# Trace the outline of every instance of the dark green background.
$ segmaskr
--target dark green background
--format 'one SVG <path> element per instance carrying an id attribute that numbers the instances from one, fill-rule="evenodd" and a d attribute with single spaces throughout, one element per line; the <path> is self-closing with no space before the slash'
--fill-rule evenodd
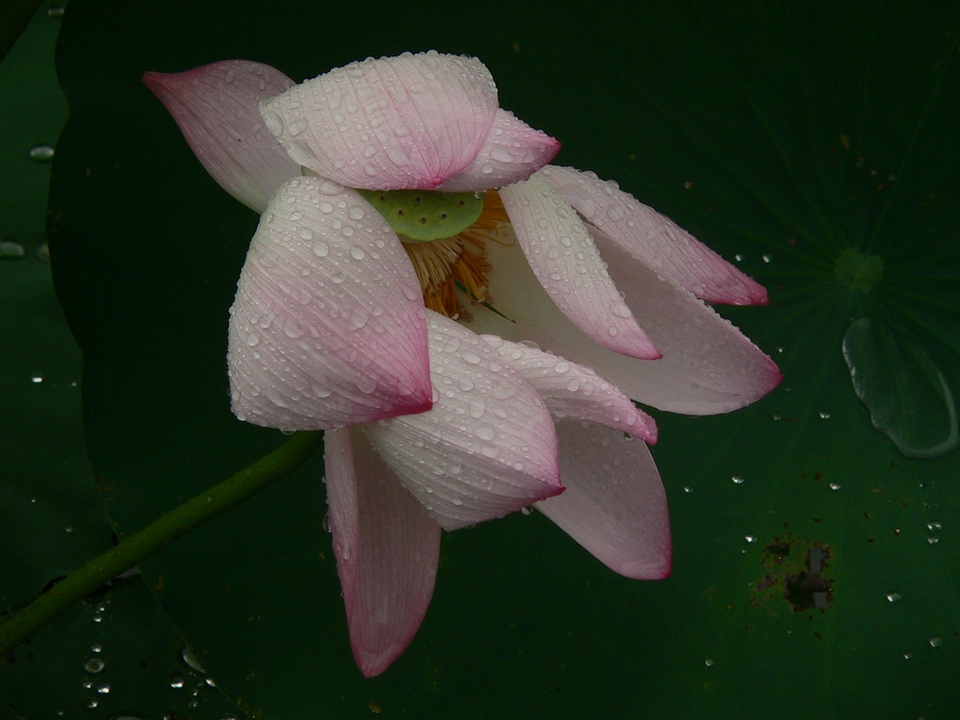
<path id="1" fill-rule="evenodd" d="M 111 540 L 98 493 L 118 531 L 128 534 L 281 443 L 282 435 L 240 424 L 228 412 L 224 366 L 226 313 L 256 216 L 225 195 L 203 172 L 159 102 L 138 82 L 144 70 L 175 71 L 234 56 L 268 62 L 298 80 L 358 58 L 429 49 L 478 55 L 497 78 L 502 105 L 564 142 L 558 162 L 596 171 L 669 215 L 769 287 L 771 307 L 722 310 L 778 361 L 787 379 L 769 398 L 732 416 L 696 419 L 657 414 L 662 440 L 654 450 L 670 497 L 675 549 L 674 574 L 665 582 L 638 583 L 613 575 L 540 515 L 518 516 L 445 536 L 437 590 L 425 623 L 407 653 L 380 678 L 364 681 L 352 663 L 329 537 L 320 526 L 325 510 L 319 462 L 168 549 L 100 596 L 78 607 L 0 664 L 0 717 L 158 717 L 217 718 L 240 707 L 266 718 L 387 717 L 423 718 L 596 717 L 950 718 L 956 710 L 954 686 L 960 670 L 960 506 L 960 452 L 930 461 L 908 460 L 876 429 L 853 392 L 839 344 L 850 321 L 868 312 L 917 335 L 946 368 L 958 358 L 960 11 L 956 3 L 861 2 L 611 3 L 579 9 L 544 3 L 419 4 L 414 11 L 388 2 L 73 2 L 63 19 L 56 62 L 71 111 L 52 169 L 50 244 L 56 290 L 83 357 L 83 421 L 91 470 L 80 447 L 76 412 L 76 356 L 42 287 L 47 267 L 33 258 L 3 263 L 3 381 L 15 408 L 4 421 L 0 516 L 5 555 L 0 585 L 3 606 L 19 603 Z M 808 549 L 823 548 L 828 558 L 816 581 L 831 587 L 831 607 L 796 611 L 785 597 L 785 577 L 803 572 Z M 851 245 L 884 258 L 885 279 L 869 297 L 837 283 L 832 264 Z M 39 169 L 22 156 L 37 140 L 21 135 L 9 160 L 18 178 Z M 224 695 L 183 662 L 180 629 Z M 96 642 L 107 667 L 93 677 L 82 668 Z"/>

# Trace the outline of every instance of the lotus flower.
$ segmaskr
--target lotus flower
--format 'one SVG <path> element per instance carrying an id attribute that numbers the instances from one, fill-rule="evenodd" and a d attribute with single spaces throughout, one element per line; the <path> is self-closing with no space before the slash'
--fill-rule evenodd
<path id="1" fill-rule="evenodd" d="M 490 72 L 476 59 L 429 53 L 353 63 L 298 85 L 270 66 L 240 61 L 222 62 L 174 75 L 147 73 L 143 80 L 166 105 L 205 168 L 231 194 L 262 215 L 244 264 L 230 316 L 228 359 L 233 411 L 242 420 L 287 430 L 324 430 L 330 521 L 355 658 L 366 676 L 381 673 L 405 649 L 421 622 L 433 590 L 441 528 L 456 529 L 534 505 L 613 570 L 634 578 L 664 577 L 670 570 L 670 546 L 665 493 L 646 445 L 656 440 L 656 425 L 627 398 L 691 415 L 727 412 L 767 394 L 781 379 L 774 362 L 703 302 L 766 303 L 766 291 L 667 219 L 593 174 L 547 165 L 560 146 L 500 107 Z"/>

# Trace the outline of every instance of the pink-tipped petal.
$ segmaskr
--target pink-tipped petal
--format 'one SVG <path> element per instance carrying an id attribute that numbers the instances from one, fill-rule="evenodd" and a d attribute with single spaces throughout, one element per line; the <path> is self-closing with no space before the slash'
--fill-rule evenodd
<path id="1" fill-rule="evenodd" d="M 498 106 L 496 86 L 487 68 L 475 58 L 430 53 L 358 61 L 305 82 L 261 105 L 261 112 L 269 128 L 295 161 L 319 174 L 350 187 L 370 189 L 433 189 L 469 166 L 482 147 L 493 122 Z"/>
<path id="2" fill-rule="evenodd" d="M 494 268 L 487 285 L 495 312 L 479 304 L 471 307 L 473 319 L 469 327 L 476 332 L 493 334 L 516 341 L 532 340 L 545 349 L 592 368 L 633 399 L 663 410 L 693 415 L 706 415 L 730 412 L 760 399 L 776 386 L 782 378 L 776 365 L 733 325 L 687 291 L 664 279 L 621 250 L 613 241 L 595 232 L 595 238 L 616 284 L 625 291 L 625 300 L 664 356 L 656 361 L 637 360 L 608 350 L 586 337 L 557 309 L 525 263 L 516 261 L 516 249 L 492 242 L 487 245 L 488 259 Z"/>
<path id="3" fill-rule="evenodd" d="M 558 420 L 566 418 L 590 421 L 609 426 L 653 444 L 657 439 L 657 429 L 654 419 L 639 409 L 617 388 L 589 368 L 528 345 L 512 342 L 493 335 L 483 335 L 482 338 L 510 362 L 537 391 L 554 418 Z"/>
<path id="4" fill-rule="evenodd" d="M 271 200 L 249 248 L 231 313 L 228 360 L 234 412 L 240 419 L 264 426 L 298 430 L 325 429 L 424 411 L 432 405 L 425 317 L 418 281 L 399 240 L 380 215 L 355 192 L 322 178 L 304 177 L 288 181 Z"/>
<path id="5" fill-rule="evenodd" d="M 266 127 L 258 111 L 259 102 L 287 90 L 294 83 L 286 75 L 268 65 L 246 61 L 233 60 L 215 63 L 177 74 L 146 72 L 142 81 L 162 102 L 176 121 L 191 148 L 210 175 L 232 196 L 258 213 L 263 212 L 271 196 L 284 181 L 300 174 L 300 167 L 291 160 Z"/>
<path id="6" fill-rule="evenodd" d="M 444 529 L 452 530 L 502 516 L 563 491 L 558 477 L 556 435 L 550 414 L 534 389 L 484 341 L 453 321 L 431 312 L 428 319 L 434 404 L 430 412 L 382 421 L 364 427 L 377 451 L 402 482 Z"/>
<path id="7" fill-rule="evenodd" d="M 768 302 L 766 290 L 762 286 L 733 266 L 666 217 L 639 202 L 612 182 L 601 181 L 594 173 L 578 171 L 572 168 L 550 166 L 540 173 L 586 220 L 607 235 L 634 257 L 707 302 L 741 305 L 764 304 Z"/>
<path id="8" fill-rule="evenodd" d="M 560 444 L 561 477 L 567 489 L 562 495 L 537 504 L 537 508 L 598 559 L 619 574 L 636 579 L 663 579 L 671 573 L 671 542 L 666 494 L 655 464 L 645 444 L 623 435 L 619 430 L 590 423 L 563 421 L 557 427 Z"/>
<path id="9" fill-rule="evenodd" d="M 421 504 L 406 491 L 372 449 L 361 431 L 352 428 L 326 432 L 325 437 L 325 462 L 329 521 L 346 610 L 352 649 L 357 665 L 365 676 L 372 677 L 382 673 L 408 646 L 423 620 L 432 596 L 439 557 L 440 526 L 427 515 Z"/>
<path id="10" fill-rule="evenodd" d="M 538 281 L 563 313 L 585 334 L 596 342 L 616 352 L 639 358 L 652 359 L 659 357 L 658 349 L 639 325 L 623 300 L 585 226 L 571 206 L 540 175 L 534 175 L 530 180 L 502 188 L 500 194 L 519 244 Z"/>
<path id="11" fill-rule="evenodd" d="M 451 192 L 483 191 L 526 180 L 552 160 L 560 150 L 560 142 L 539 130 L 532 128 L 508 111 L 498 109 L 494 122 L 480 151 L 470 166 L 442 184 L 436 189 Z"/>

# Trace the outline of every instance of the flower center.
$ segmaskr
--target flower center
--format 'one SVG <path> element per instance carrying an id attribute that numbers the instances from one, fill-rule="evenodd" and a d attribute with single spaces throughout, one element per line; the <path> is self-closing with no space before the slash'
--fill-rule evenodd
<path id="1" fill-rule="evenodd" d="M 425 191 L 405 191 L 360 191 L 396 231 L 413 265 L 421 286 L 426 307 L 454 319 L 470 317 L 458 296 L 458 289 L 470 303 L 490 302 L 486 281 L 492 268 L 486 259 L 486 242 L 504 243 L 497 230 L 510 222 L 497 192 L 493 189 L 484 194 L 462 193 L 455 194 Z"/>

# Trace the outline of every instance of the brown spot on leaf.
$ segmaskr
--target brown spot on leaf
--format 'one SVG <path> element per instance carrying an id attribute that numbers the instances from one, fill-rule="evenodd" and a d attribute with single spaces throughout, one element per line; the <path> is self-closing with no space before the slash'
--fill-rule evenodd
<path id="1" fill-rule="evenodd" d="M 756 584 L 752 604 L 776 610 L 774 600 L 781 598 L 786 601 L 794 612 L 813 610 L 825 611 L 832 606 L 833 580 L 826 572 L 831 555 L 829 547 L 818 542 L 793 537 L 789 532 L 772 539 L 764 548 L 761 561 L 765 572 Z"/>

